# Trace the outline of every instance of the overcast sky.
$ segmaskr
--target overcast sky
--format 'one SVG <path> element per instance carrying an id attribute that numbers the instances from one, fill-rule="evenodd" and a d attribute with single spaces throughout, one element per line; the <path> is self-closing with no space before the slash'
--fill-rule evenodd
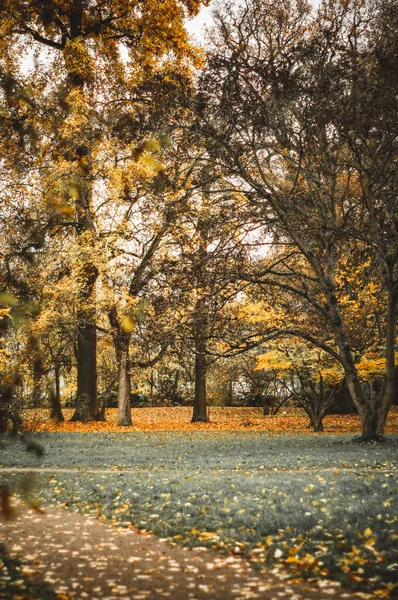
<path id="1" fill-rule="evenodd" d="M 216 1 L 212 0 L 209 7 L 205 7 L 201 9 L 200 13 L 193 19 L 188 20 L 186 23 L 186 28 L 190 34 L 196 41 L 203 42 L 204 34 L 204 30 L 205 26 L 210 24 L 212 19 L 211 13 Z"/>

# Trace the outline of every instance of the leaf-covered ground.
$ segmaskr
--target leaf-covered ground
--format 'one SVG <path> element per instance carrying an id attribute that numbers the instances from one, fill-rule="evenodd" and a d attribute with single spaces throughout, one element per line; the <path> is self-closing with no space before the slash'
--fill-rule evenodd
<path id="1" fill-rule="evenodd" d="M 24 419 L 28 429 L 39 431 L 62 431 L 66 432 L 101 431 L 105 432 L 158 431 L 222 431 L 239 430 L 248 431 L 253 430 L 266 432 L 271 435 L 300 434 L 312 434 L 312 430 L 308 429 L 309 419 L 301 408 L 284 408 L 275 415 L 264 416 L 262 408 L 234 407 L 213 407 L 209 409 L 210 423 L 191 423 L 192 413 L 192 407 L 157 407 L 155 408 L 133 408 L 133 426 L 121 428 L 117 426 L 117 409 L 107 409 L 106 414 L 107 422 L 90 422 L 85 424 L 68 421 L 74 412 L 71 408 L 64 410 L 65 422 L 57 423 L 48 419 L 49 412 L 44 410 L 31 410 L 25 411 Z M 359 415 L 327 415 L 324 420 L 325 433 L 360 433 Z M 387 433 L 398 432 L 398 407 L 393 407 L 389 414 L 386 430 Z"/>
<path id="2" fill-rule="evenodd" d="M 50 586 L 44 581 L 37 582 L 30 577 L 30 569 L 24 561 L 18 558 L 10 556 L 5 545 L 0 543 L 0 598 L 15 599 L 19 598 L 26 599 L 57 600 L 57 596 L 52 590 Z"/>
<path id="3" fill-rule="evenodd" d="M 391 435 L 383 444 L 355 444 L 348 435 L 274 437 L 261 432 L 235 432 L 81 433 L 36 433 L 32 439 L 45 447 L 45 455 L 39 458 L 34 453 L 27 453 L 20 442 L 4 437 L 0 454 L 1 465 L 17 470 L 2 474 L 15 490 L 20 480 L 27 489 L 26 477 L 17 471 L 20 467 L 46 469 L 37 474 L 34 486 L 37 494 L 47 503 L 57 503 L 73 509 L 123 523 L 187 545 L 206 546 L 218 551 L 243 554 L 259 565 L 267 564 L 275 568 L 289 567 L 294 580 L 305 576 L 333 578 L 353 588 L 381 595 L 390 593 L 398 572 L 398 547 L 396 478 L 398 435 Z"/>

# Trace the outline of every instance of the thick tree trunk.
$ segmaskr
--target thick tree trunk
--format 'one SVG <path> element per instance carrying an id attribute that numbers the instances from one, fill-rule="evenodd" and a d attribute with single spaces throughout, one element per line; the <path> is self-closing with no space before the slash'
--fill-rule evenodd
<path id="1" fill-rule="evenodd" d="M 51 396 L 52 406 L 50 416 L 51 419 L 54 419 L 60 422 L 64 422 L 64 417 L 62 411 L 61 403 L 60 384 L 60 368 L 58 364 L 54 369 L 55 383 L 55 393 Z"/>
<path id="2" fill-rule="evenodd" d="M 363 407 L 359 409 L 361 428 L 361 434 L 360 438 L 364 441 L 375 441 L 379 439 L 378 431 L 377 420 L 376 414 L 372 407 Z"/>
<path id="3" fill-rule="evenodd" d="M 396 394 L 396 376 L 395 349 L 397 329 L 398 282 L 394 280 L 394 264 L 388 266 L 386 282 L 388 290 L 387 309 L 386 356 L 386 375 L 384 384 L 379 398 L 378 399 L 376 411 L 377 416 L 376 418 L 377 422 L 376 429 L 378 438 L 383 436 L 388 413 L 395 400 Z"/>
<path id="4" fill-rule="evenodd" d="M 91 202 L 92 190 L 90 181 L 92 177 L 91 157 L 93 129 L 87 120 L 87 129 L 83 124 L 81 135 L 69 140 L 65 140 L 65 154 L 66 160 L 74 164 L 74 178 L 76 182 L 74 191 L 76 202 L 77 241 L 79 249 L 78 261 L 81 265 L 78 280 L 77 343 L 77 390 L 76 409 L 71 421 L 80 421 L 101 420 L 98 404 L 97 391 L 97 362 L 96 358 L 97 348 L 96 313 L 96 282 L 98 275 L 98 271 L 95 261 L 95 240 L 96 234 Z M 65 55 L 65 62 L 68 69 L 68 80 L 71 89 L 85 99 L 84 80 L 77 64 L 72 65 Z M 74 41 L 81 36 L 82 10 L 80 3 L 74 3 L 74 7 L 71 13 L 71 37 Z M 71 106 L 72 114 L 75 107 Z"/>
<path id="5" fill-rule="evenodd" d="M 371 397 L 367 397 L 362 387 L 360 379 L 356 368 L 354 362 L 350 347 L 345 333 L 344 326 L 337 304 L 337 300 L 334 294 L 330 294 L 328 298 L 329 311 L 331 316 L 331 321 L 336 337 L 345 373 L 346 383 L 352 399 L 359 412 L 361 427 L 361 434 L 360 438 L 364 441 L 372 441 L 379 440 L 382 435 L 381 430 L 384 432 L 384 422 L 380 428 L 379 423 L 379 416 L 376 408 L 378 401 Z"/>
<path id="6" fill-rule="evenodd" d="M 96 327 L 95 322 L 90 322 L 84 321 L 80 318 L 78 323 L 77 334 L 77 396 L 76 409 L 71 421 L 80 421 L 84 422 L 92 420 L 97 420 L 99 417 L 97 393 L 96 345 Z"/>
<path id="7" fill-rule="evenodd" d="M 193 412 L 192 421 L 190 422 L 208 422 L 209 420 L 207 412 L 207 392 L 206 387 L 207 373 L 206 342 L 201 338 L 197 343 L 196 347 L 195 364 L 195 391 Z"/>
<path id="8" fill-rule="evenodd" d="M 123 340 L 119 340 L 118 353 L 118 359 L 119 363 L 118 368 L 118 426 L 130 426 L 132 423 L 131 408 L 130 398 L 131 394 L 131 380 L 129 370 L 130 366 L 129 361 L 129 337 L 123 335 Z"/>

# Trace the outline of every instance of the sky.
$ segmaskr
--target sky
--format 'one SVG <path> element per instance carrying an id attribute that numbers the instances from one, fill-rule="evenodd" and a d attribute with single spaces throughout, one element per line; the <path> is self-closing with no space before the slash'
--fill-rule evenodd
<path id="1" fill-rule="evenodd" d="M 202 8 L 199 14 L 194 18 L 186 21 L 186 28 L 190 35 L 193 37 L 194 41 L 203 42 L 205 26 L 210 24 L 212 20 L 212 11 L 215 5 L 215 0 L 211 0 L 210 6 Z"/>

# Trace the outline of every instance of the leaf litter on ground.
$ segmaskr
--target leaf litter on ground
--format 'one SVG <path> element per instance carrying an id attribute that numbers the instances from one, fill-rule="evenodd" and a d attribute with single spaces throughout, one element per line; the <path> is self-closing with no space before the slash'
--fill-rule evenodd
<path id="1" fill-rule="evenodd" d="M 385 444 L 355 445 L 347 435 L 271 437 L 263 432 L 232 432 L 84 433 L 37 433 L 33 438 L 47 449 L 45 455 L 38 460 L 17 450 L 17 442 L 3 438 L 2 464 L 8 467 L 43 467 L 51 471 L 37 474 L 36 490 L 45 503 L 57 504 L 87 514 L 191 547 L 206 547 L 216 552 L 246 557 L 260 568 L 289 569 L 293 581 L 315 578 L 331 578 L 360 591 L 370 590 L 381 595 L 390 593 L 398 575 L 396 477 L 398 436 L 391 435 Z M 14 489 L 21 474 L 11 472 L 6 475 Z"/>

